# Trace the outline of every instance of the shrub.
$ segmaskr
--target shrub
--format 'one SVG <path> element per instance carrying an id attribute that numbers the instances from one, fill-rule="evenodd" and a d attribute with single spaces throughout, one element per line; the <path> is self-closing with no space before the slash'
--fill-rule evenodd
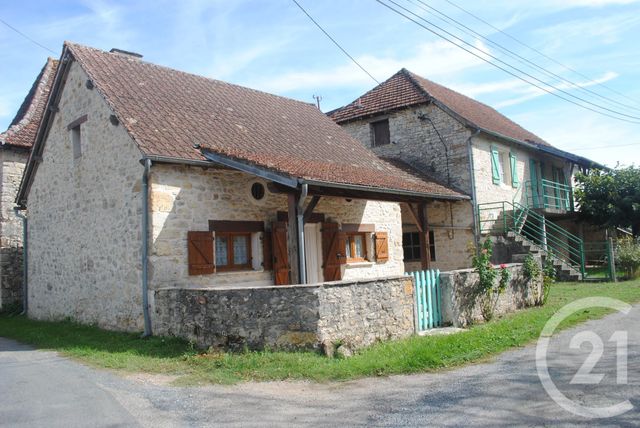
<path id="1" fill-rule="evenodd" d="M 615 257 L 615 262 L 617 267 L 624 271 L 627 278 L 632 279 L 640 276 L 640 243 L 631 237 L 619 239 L 616 246 Z"/>
<path id="2" fill-rule="evenodd" d="M 479 281 L 478 294 L 481 300 L 481 311 L 485 321 L 490 321 L 493 317 L 499 296 L 503 293 L 507 286 L 510 278 L 510 272 L 505 265 L 501 265 L 499 270 L 492 265 L 490 260 L 492 255 L 493 243 L 488 237 L 483 244 L 481 250 L 476 253 L 474 248 L 472 254 L 472 265 L 475 271 L 479 276 Z M 496 281 L 499 274 L 499 281 L 496 286 Z"/>
<path id="3" fill-rule="evenodd" d="M 527 280 L 532 280 L 530 279 L 537 278 L 541 273 L 541 269 L 539 264 L 533 255 L 529 253 L 524 259 L 522 268 L 523 274 Z"/>

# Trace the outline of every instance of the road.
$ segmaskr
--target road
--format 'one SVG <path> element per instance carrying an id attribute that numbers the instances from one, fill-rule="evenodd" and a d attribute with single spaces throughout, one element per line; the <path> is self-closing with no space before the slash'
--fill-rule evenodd
<path id="1" fill-rule="evenodd" d="M 181 388 L 168 385 L 161 377 L 140 375 L 123 377 L 107 371 L 93 369 L 59 356 L 55 353 L 36 350 L 0 337 L 0 427 L 140 427 L 263 426 L 545 426 L 640 426 L 640 306 L 636 306 L 626 315 L 618 313 L 563 332 L 552 339 L 548 355 L 551 376 L 558 388 L 571 399 L 586 406 L 606 406 L 628 399 L 635 408 L 614 418 L 592 420 L 567 412 L 550 399 L 540 383 L 535 366 L 535 344 L 504 353 L 494 360 L 444 372 L 357 380 L 349 382 L 320 384 L 297 382 L 248 383 L 237 385 Z M 604 355 L 593 368 L 593 373 L 605 373 L 600 385 L 570 385 L 570 381 L 591 351 L 591 345 L 585 344 L 579 350 L 568 347 L 576 333 L 589 330 L 597 333 L 604 341 Z M 627 384 L 617 384 L 616 342 L 608 340 L 616 330 L 628 331 L 627 366 Z"/>

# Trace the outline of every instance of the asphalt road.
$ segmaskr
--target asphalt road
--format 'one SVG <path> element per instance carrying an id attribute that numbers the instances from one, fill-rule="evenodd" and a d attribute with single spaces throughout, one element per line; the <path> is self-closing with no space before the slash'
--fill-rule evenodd
<path id="1" fill-rule="evenodd" d="M 585 406 L 608 406 L 627 399 L 635 407 L 622 415 L 605 419 L 588 419 L 566 411 L 549 398 L 538 378 L 535 363 L 535 345 L 504 353 L 493 361 L 439 373 L 367 379 L 341 383 L 317 384 L 302 382 L 247 383 L 242 385 L 181 388 L 168 386 L 155 377 L 140 376 L 124 378 L 106 371 L 92 369 L 49 352 L 37 351 L 15 342 L 0 338 L 0 427 L 115 427 L 122 426 L 163 427 L 184 426 L 191 427 L 227 425 L 240 426 L 542 426 L 640 426 L 640 305 L 626 315 L 618 313 L 564 332 L 552 338 L 547 359 L 552 380 L 569 399 Z M 576 333 L 589 330 L 599 334 L 604 344 L 603 355 L 592 370 L 593 374 L 605 374 L 599 385 L 569 384 L 572 378 L 591 352 L 592 346 L 587 343 L 577 350 L 569 346 Z M 625 352 L 609 339 L 616 330 L 628 332 L 628 346 Z M 625 356 L 627 361 L 626 384 L 616 384 L 626 379 L 616 369 L 617 362 Z"/>

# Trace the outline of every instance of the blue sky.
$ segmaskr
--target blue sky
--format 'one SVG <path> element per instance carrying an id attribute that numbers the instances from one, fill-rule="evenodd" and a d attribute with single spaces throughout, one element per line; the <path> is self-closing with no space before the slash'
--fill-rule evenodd
<path id="1" fill-rule="evenodd" d="M 142 53 L 145 60 L 313 103 L 312 95 L 321 94 L 323 112 L 344 105 L 376 84 L 344 56 L 290 0 L 244 0 L 122 1 L 85 0 L 26 1 L 7 1 L 0 3 L 0 18 L 57 53 L 53 55 L 0 24 L 0 128 L 5 130 L 48 56 L 58 56 L 64 39 L 107 50 L 116 47 Z M 372 0 L 298 0 L 379 82 L 403 67 L 485 102 L 556 146 L 612 166 L 619 162 L 640 164 L 640 125 L 611 119 L 583 109 L 534 88 L 476 58 L 397 15 Z M 444 0 L 422 1 L 465 24 L 479 33 L 579 85 L 614 100 L 610 102 L 563 84 L 564 91 L 626 114 L 640 117 L 640 0 L 619 0 L 453 1 L 538 50 L 590 78 L 576 75 L 468 16 Z M 483 54 L 491 54 L 520 67 L 525 68 L 482 39 L 463 36 Z M 394 0 L 440 25 L 444 24 L 417 7 L 417 0 Z M 527 68 L 543 80 L 551 82 L 550 78 Z"/>

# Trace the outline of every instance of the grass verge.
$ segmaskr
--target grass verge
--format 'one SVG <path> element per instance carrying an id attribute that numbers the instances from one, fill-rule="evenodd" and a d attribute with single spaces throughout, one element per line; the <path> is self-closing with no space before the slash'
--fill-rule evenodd
<path id="1" fill-rule="evenodd" d="M 55 350 L 64 355 L 96 367 L 133 372 L 173 375 L 178 376 L 177 384 L 235 383 L 240 381 L 257 380 L 311 379 L 317 381 L 346 380 L 369 376 L 380 376 L 430 371 L 482 360 L 514 347 L 525 345 L 537 338 L 545 323 L 559 308 L 572 301 L 588 296 L 608 296 L 631 303 L 640 302 L 640 280 L 627 282 L 590 284 L 560 283 L 553 285 L 548 303 L 543 307 L 529 308 L 472 328 L 464 332 L 448 336 L 414 337 L 402 340 L 377 344 L 361 351 L 350 359 L 329 359 L 313 352 L 249 352 L 237 354 L 225 353 L 202 354 L 183 340 L 157 337 L 141 340 L 137 334 L 111 332 L 70 322 L 45 322 L 30 320 L 20 316 L 0 315 L 0 336 L 14 339 L 41 348 Z M 611 311 L 594 307 L 573 315 L 562 323 L 560 328 L 566 328 L 588 320 L 602 317 Z"/>

